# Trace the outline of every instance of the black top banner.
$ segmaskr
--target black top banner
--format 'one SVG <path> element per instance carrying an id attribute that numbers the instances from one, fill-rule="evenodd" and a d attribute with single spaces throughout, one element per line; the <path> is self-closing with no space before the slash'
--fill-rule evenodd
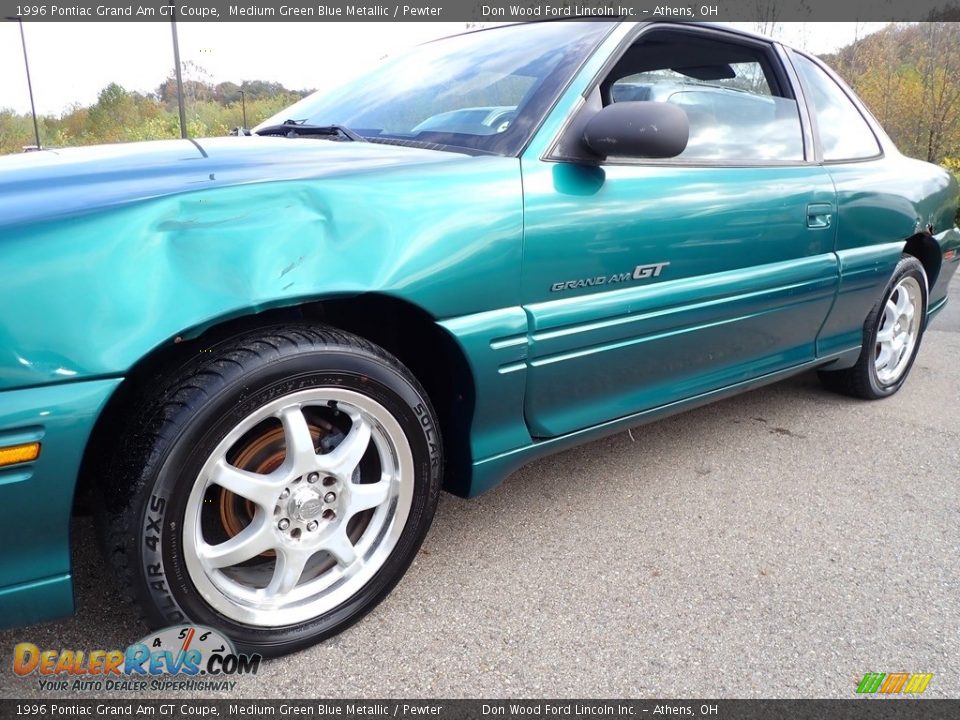
<path id="1" fill-rule="evenodd" d="M 0 17 L 36 22 L 93 21 L 121 21 L 166 22 L 174 18 L 181 22 L 216 22 L 271 21 L 282 22 L 391 21 L 453 21 L 510 22 L 560 19 L 573 17 L 630 20 L 806 22 L 843 21 L 943 21 L 960 20 L 960 0 L 719 0 L 661 3 L 630 0 L 556 0 L 549 2 L 486 0 L 408 0 L 400 3 L 375 0 L 348 2 L 341 0 L 288 0 L 281 2 L 259 2 L 247 0 L 191 0 L 172 3 L 155 0 L 90 2 L 65 0 L 55 3 L 12 0 L 0 0 Z"/>

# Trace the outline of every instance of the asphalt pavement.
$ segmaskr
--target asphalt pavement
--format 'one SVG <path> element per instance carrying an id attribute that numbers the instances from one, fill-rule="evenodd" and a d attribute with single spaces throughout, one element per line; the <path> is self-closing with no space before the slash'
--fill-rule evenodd
<path id="1" fill-rule="evenodd" d="M 953 282 L 949 307 L 931 324 L 911 377 L 899 395 L 877 403 L 831 395 L 809 374 L 538 461 L 520 470 L 494 491 L 471 501 L 445 496 L 418 560 L 391 596 L 360 624 L 322 645 L 264 664 L 256 676 L 240 677 L 232 697 L 851 697 L 864 672 L 933 672 L 926 696 L 960 697 L 960 281 Z M 106 649 L 125 646 L 145 635 L 131 610 L 121 605 L 95 548 L 89 520 L 79 519 L 75 529 L 77 615 L 61 622 L 0 633 L 0 696 L 42 696 L 35 678 L 19 679 L 10 671 L 14 643 L 28 641 L 46 648 Z"/>

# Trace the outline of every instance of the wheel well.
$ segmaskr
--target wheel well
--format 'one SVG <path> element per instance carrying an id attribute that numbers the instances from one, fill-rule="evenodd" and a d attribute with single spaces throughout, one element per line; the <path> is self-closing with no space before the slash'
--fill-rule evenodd
<path id="1" fill-rule="evenodd" d="M 453 338 L 419 307 L 388 296 L 367 294 L 350 298 L 332 299 L 241 316 L 213 325 L 194 338 L 175 340 L 156 349 L 136 363 L 112 396 L 98 419 L 86 448 L 79 475 L 77 496 L 82 504 L 89 502 L 89 493 L 110 466 L 105 462 L 116 450 L 116 443 L 125 419 L 143 402 L 143 398 L 157 383 L 157 378 L 179 368 L 212 343 L 242 332 L 283 322 L 303 321 L 327 324 L 363 337 L 391 352 L 415 375 L 424 387 L 438 415 L 446 459 L 444 488 L 461 495 L 467 492 L 470 475 L 469 425 L 473 414 L 475 386 L 466 358 Z"/>
<path id="2" fill-rule="evenodd" d="M 935 283 L 939 273 L 942 260 L 940 246 L 929 233 L 918 233 L 907 240 L 904 247 L 903 252 L 917 258 L 923 266 L 927 276 L 928 288 L 932 288 Z"/>

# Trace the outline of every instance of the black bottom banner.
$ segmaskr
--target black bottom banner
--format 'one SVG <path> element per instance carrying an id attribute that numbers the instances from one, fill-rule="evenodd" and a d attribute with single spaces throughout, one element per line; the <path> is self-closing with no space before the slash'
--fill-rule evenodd
<path id="1" fill-rule="evenodd" d="M 664 718 L 669 717 L 749 720 L 806 719 L 882 720 L 904 718 L 960 718 L 960 700 L 878 699 L 840 700 L 480 700 L 135 700 L 0 700 L 0 718 L 64 718 L 79 717 L 100 718 L 121 717 L 144 718 L 224 718 L 231 720 L 250 718 L 341 718 L 345 720 L 367 720 L 393 718 L 408 720 L 427 718 L 446 720 L 549 718 L 585 719 L 590 718 Z"/>

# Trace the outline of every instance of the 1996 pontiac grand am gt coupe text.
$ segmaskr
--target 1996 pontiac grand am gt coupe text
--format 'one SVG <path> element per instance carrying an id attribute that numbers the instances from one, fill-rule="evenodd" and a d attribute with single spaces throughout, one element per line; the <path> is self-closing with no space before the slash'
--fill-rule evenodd
<path id="1" fill-rule="evenodd" d="M 68 532 L 74 490 L 95 493 L 107 558 L 153 627 L 189 621 L 221 629 L 245 651 L 281 654 L 341 631 L 379 602 L 402 577 L 429 527 L 441 487 L 474 496 L 537 456 L 816 367 L 831 388 L 868 399 L 890 396 L 905 382 L 929 317 L 942 307 L 960 255 L 956 183 L 944 170 L 902 156 L 854 95 L 821 62 L 768 40 L 717 27 L 668 23 L 548 22 L 480 31 L 423 45 L 342 88 L 308 97 L 245 136 L 40 152 L 0 160 L 0 616 L 6 624 L 29 623 L 72 611 Z"/>

